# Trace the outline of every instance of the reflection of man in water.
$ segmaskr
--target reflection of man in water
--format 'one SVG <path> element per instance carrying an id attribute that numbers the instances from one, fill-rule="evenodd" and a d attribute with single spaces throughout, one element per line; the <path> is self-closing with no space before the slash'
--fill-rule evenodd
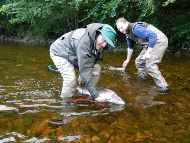
<path id="1" fill-rule="evenodd" d="M 78 68 L 80 73 L 80 80 L 83 82 L 93 98 L 98 101 L 98 94 L 95 87 L 99 79 L 99 76 L 101 69 L 100 65 L 96 62 L 102 59 L 103 49 L 108 46 L 108 44 L 114 47 L 113 40 L 115 39 L 116 33 L 114 29 L 109 25 L 102 24 L 98 23 L 94 23 L 89 25 L 85 28 L 80 28 L 65 34 L 58 39 L 51 45 L 50 50 L 50 55 L 54 63 L 60 72 L 63 78 L 63 85 L 61 94 L 61 98 L 72 97 L 77 88 L 78 84 L 75 68 Z"/>
<path id="2" fill-rule="evenodd" d="M 157 64 L 161 62 L 163 56 L 168 46 L 168 40 L 164 33 L 163 33 L 155 27 L 152 25 L 148 24 L 144 22 L 140 22 L 132 23 L 128 22 L 125 18 L 119 18 L 116 23 L 118 29 L 121 33 L 126 34 L 126 38 L 128 47 L 128 51 L 127 58 L 124 62 L 123 65 L 125 67 L 127 66 L 129 62 L 133 52 L 133 47 L 135 43 L 142 45 L 144 47 L 140 54 L 136 59 L 135 63 L 138 70 L 139 76 L 144 78 L 147 74 L 145 73 L 147 73 L 152 76 L 155 82 L 158 87 L 159 91 L 167 91 L 168 89 L 168 85 L 158 68 Z"/>

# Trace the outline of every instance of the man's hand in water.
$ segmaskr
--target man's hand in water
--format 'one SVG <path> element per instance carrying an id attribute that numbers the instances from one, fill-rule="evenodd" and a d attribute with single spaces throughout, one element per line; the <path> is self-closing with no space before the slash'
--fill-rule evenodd
<path id="1" fill-rule="evenodd" d="M 126 68 L 127 64 L 128 66 L 129 60 L 126 60 L 124 61 L 122 66 L 124 67 L 122 68 Z"/>
<path id="2" fill-rule="evenodd" d="M 128 64 L 131 58 L 133 51 L 133 49 L 128 48 L 127 53 L 127 58 L 123 63 L 123 68 L 127 68 L 126 67 Z"/>

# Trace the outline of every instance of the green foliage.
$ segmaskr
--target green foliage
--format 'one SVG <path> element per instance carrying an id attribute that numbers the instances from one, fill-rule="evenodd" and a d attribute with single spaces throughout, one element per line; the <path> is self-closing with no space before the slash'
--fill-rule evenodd
<path id="1" fill-rule="evenodd" d="M 166 34 L 169 40 L 169 48 L 171 47 L 175 47 L 176 50 L 183 49 L 190 50 L 189 29 L 190 31 L 190 19 L 189 14 L 190 16 L 190 11 L 189 6 L 190 8 L 190 1 L 188 0 L 168 1 L 169 2 L 166 7 L 161 6 L 166 2 L 165 0 L 161 0 L 156 3 L 155 4 L 155 12 L 151 15 L 148 17 L 144 17 L 143 19 L 148 22 L 156 26 L 157 27 Z"/>
<path id="2" fill-rule="evenodd" d="M 170 40 L 171 43 L 176 43 L 176 47 L 177 46 L 181 48 L 186 50 L 190 50 L 190 19 L 189 17 L 189 22 L 185 22 L 182 24 L 177 25 L 171 30 L 175 31 L 173 35 Z M 181 16 L 177 18 L 181 19 L 180 18 L 185 20 L 188 21 L 188 19 L 184 18 L 184 15 Z M 190 15 L 190 12 L 187 14 Z"/>
<path id="3" fill-rule="evenodd" d="M 190 8 L 189 10 L 190 5 L 190 1 L 188 0 L 179 0 L 172 4 L 167 6 L 167 12 L 170 12 L 171 14 L 170 18 L 168 22 L 170 24 L 167 26 L 171 27 L 171 29 L 167 29 L 169 37 L 170 44 L 180 49 L 190 50 L 190 35 L 189 37 L 190 29 L 190 16 L 189 18 L 190 12 Z"/>
<path id="4" fill-rule="evenodd" d="M 135 20 L 140 19 L 145 16 L 149 15 L 149 14 L 153 13 L 154 9 L 153 1 L 151 0 L 104 0 L 102 1 L 98 0 L 94 0 L 91 5 L 93 5 L 93 7 L 86 10 L 86 14 L 87 13 L 89 14 L 80 21 L 84 21 L 88 19 L 92 19 L 93 22 L 105 22 L 113 24 L 115 24 L 116 18 L 120 16 L 121 15 L 125 15 L 126 17 L 131 17 L 132 14 Z M 128 18 L 130 19 L 132 18 Z"/>
<path id="5" fill-rule="evenodd" d="M 189 35 L 188 35 L 190 27 L 190 19 L 188 15 L 190 15 L 190 9 L 189 11 L 190 4 L 190 0 L 162 0 L 158 1 L 150 0 L 1 0 L 0 3 L 2 6 L 0 9 L 0 19 L 1 17 L 0 26 L 1 34 L 7 34 L 14 35 L 22 37 L 30 37 L 39 39 L 54 38 L 54 39 L 65 33 L 75 29 L 86 25 L 90 23 L 96 22 L 107 23 L 115 27 L 115 21 L 120 17 L 124 17 L 131 22 L 140 21 L 144 21 L 150 23 L 154 25 L 160 29 L 168 36 L 170 43 L 183 49 L 190 49 L 189 45 L 190 45 Z"/>
<path id="6" fill-rule="evenodd" d="M 168 0 L 164 2 L 163 5 L 163 6 L 167 6 L 168 5 L 171 3 L 175 2 L 177 0 Z"/>
<path id="7" fill-rule="evenodd" d="M 41 1 L 37 0 L 31 1 L 22 0 L 18 0 L 6 5 L 3 5 L 1 9 L 0 8 L 0 12 L 4 12 L 8 15 L 9 21 L 12 25 L 19 24 L 20 24 L 19 30 L 19 34 L 23 35 L 21 36 L 26 36 L 26 34 L 28 34 L 32 36 L 37 36 L 37 38 L 43 38 L 47 37 L 48 33 L 58 34 L 66 32 L 67 30 L 64 26 L 68 25 L 69 29 L 75 29 L 75 24 L 77 23 L 73 23 L 73 20 L 75 16 L 76 7 L 77 6 L 73 7 L 73 3 L 69 2 L 67 2 L 64 0 L 49 0 Z"/>
<path id="8" fill-rule="evenodd" d="M 115 21 L 119 13 L 125 14 L 125 12 L 129 12 L 134 14 L 134 12 L 129 9 L 136 9 L 136 16 L 134 16 L 134 19 L 137 19 L 153 12 L 153 5 L 151 0 L 105 0 L 101 1 L 97 0 L 74 0 L 70 1 L 64 0 L 32 0 L 34 1 L 26 0 L 8 0 L 3 2 L 6 3 L 1 7 L 0 12 L 6 13 L 7 19 L 13 28 L 15 25 L 20 26 L 16 30 L 19 36 L 25 37 L 26 36 L 34 36 L 38 38 L 45 38 L 52 35 L 59 35 L 61 34 L 93 22 L 97 22 L 108 23 L 111 25 L 115 25 Z M 120 12 L 121 8 L 123 10 Z"/>

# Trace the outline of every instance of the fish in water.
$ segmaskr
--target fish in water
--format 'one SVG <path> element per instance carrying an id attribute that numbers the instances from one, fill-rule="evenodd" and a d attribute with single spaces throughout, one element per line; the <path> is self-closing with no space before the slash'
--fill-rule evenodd
<path id="1" fill-rule="evenodd" d="M 117 93 L 107 88 L 101 87 L 103 86 L 97 86 L 96 89 L 99 95 L 99 97 L 97 98 L 104 100 L 106 99 L 107 102 L 111 103 L 124 105 L 125 103 L 117 94 Z M 80 85 L 79 87 L 78 85 L 78 93 L 84 95 L 90 95 L 89 91 L 88 91 L 84 85 Z"/>
<path id="2" fill-rule="evenodd" d="M 124 72 L 126 67 L 117 67 L 109 66 L 108 69 L 110 70 L 123 71 Z"/>

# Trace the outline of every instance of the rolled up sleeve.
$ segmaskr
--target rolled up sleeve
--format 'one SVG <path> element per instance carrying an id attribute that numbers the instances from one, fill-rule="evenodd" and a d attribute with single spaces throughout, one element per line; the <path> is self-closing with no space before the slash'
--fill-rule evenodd
<path id="1" fill-rule="evenodd" d="M 149 41 L 149 45 L 147 45 L 151 48 L 153 48 L 156 43 L 157 39 L 157 34 L 154 32 L 148 29 L 142 24 L 138 24 L 134 27 L 133 31 L 136 36 L 142 39 L 147 40 Z"/>

